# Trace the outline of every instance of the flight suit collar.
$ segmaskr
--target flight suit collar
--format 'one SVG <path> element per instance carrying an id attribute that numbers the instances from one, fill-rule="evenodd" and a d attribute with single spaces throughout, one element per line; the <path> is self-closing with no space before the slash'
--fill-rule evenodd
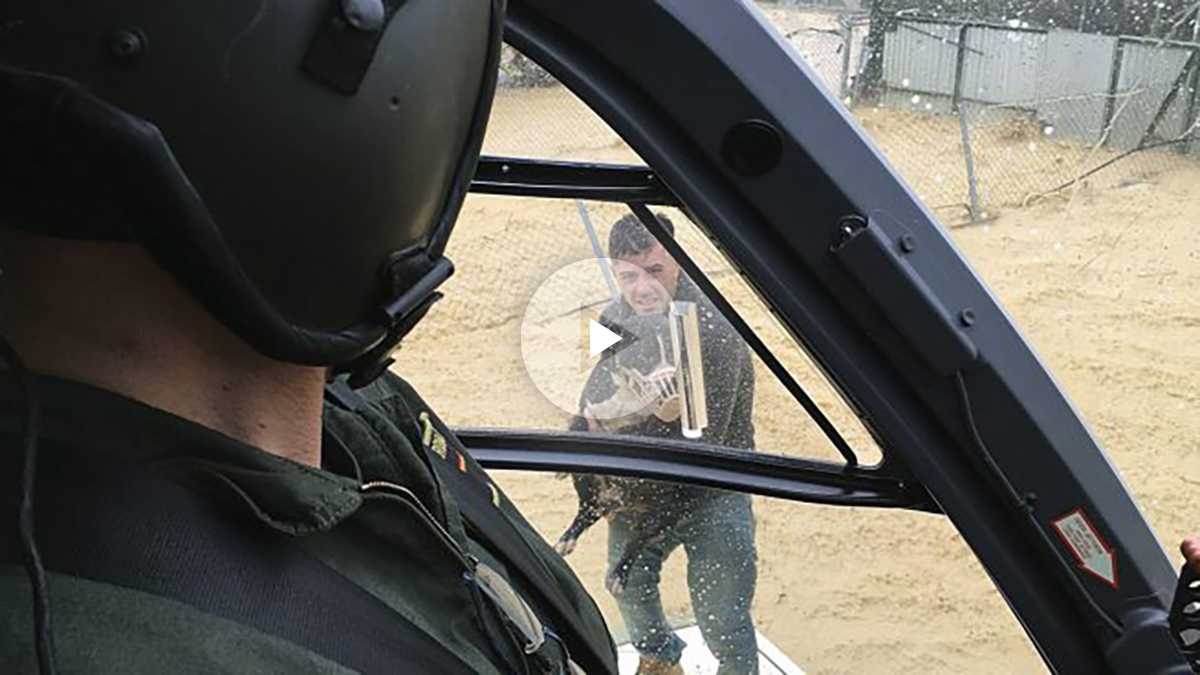
<path id="1" fill-rule="evenodd" d="M 165 411 L 92 386 L 44 376 L 30 376 L 42 410 L 39 437 L 85 449 L 110 453 L 116 458 L 138 464 L 152 472 L 200 490 L 222 504 L 249 511 L 262 522 L 279 531 L 298 536 L 330 529 L 357 511 L 362 502 L 355 462 L 348 450 L 327 434 L 323 442 L 323 453 L 348 475 L 309 467 L 262 450 Z M 0 435 L 18 436 L 23 428 L 25 407 L 12 375 L 0 370 Z"/>

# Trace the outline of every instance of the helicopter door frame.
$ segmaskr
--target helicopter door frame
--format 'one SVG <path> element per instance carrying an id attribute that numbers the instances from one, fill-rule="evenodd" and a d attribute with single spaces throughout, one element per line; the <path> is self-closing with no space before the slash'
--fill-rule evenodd
<path id="1" fill-rule="evenodd" d="M 904 468 L 945 513 L 978 557 L 1052 670 L 1061 673 L 1169 673 L 1187 665 L 1170 636 L 1166 612 L 1176 573 L 1116 471 L 1060 388 L 944 231 L 834 98 L 750 5 L 741 0 L 607 0 L 603 3 L 512 0 L 505 39 L 563 83 L 621 136 L 728 256 L 861 416 L 886 453 Z M 649 466 L 604 444 L 555 434 L 514 435 L 467 430 L 463 438 L 490 467 L 571 468 L 639 473 Z M 1055 523 L 1079 511 L 1108 545 L 1120 571 L 1119 584 L 1089 577 L 1078 565 Z M 722 467 L 735 473 L 739 462 L 752 474 L 759 466 L 742 456 Z M 702 460 L 679 454 L 679 463 L 699 465 Z M 581 448 L 594 451 L 587 462 L 573 452 Z M 697 470 L 697 482 L 719 482 Z"/>

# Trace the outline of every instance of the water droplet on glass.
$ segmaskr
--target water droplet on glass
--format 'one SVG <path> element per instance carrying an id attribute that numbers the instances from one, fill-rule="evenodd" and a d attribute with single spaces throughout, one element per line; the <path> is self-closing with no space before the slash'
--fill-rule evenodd
<path id="1" fill-rule="evenodd" d="M 910 86 L 910 79 L 905 77 L 902 81 L 902 86 L 906 87 Z"/>
<path id="2" fill-rule="evenodd" d="M 913 105 L 919 104 L 921 99 L 920 95 L 914 95 L 911 100 L 912 104 L 915 104 Z"/>
<path id="3" fill-rule="evenodd" d="M 1059 251 L 1061 251 L 1064 247 L 1062 242 L 1060 241 L 1056 241 L 1053 246 L 1054 250 Z"/>
<path id="4" fill-rule="evenodd" d="M 1037 150 L 1037 144 L 1033 142 L 1029 142 L 1027 146 L 1027 149 L 1032 152 Z"/>
<path id="5" fill-rule="evenodd" d="M 1053 125 L 1046 125 L 1043 130 L 1044 135 L 1049 136 L 1055 133 L 1055 129 Z"/>

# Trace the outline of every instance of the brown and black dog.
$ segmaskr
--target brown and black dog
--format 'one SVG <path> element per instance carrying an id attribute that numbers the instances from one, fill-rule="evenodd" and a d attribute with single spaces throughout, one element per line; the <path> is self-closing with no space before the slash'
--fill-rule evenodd
<path id="1" fill-rule="evenodd" d="M 611 361 L 598 366 L 583 398 L 585 414 L 574 416 L 569 430 L 655 437 L 673 436 L 678 428 L 679 404 L 666 335 L 667 325 L 664 317 L 636 317 L 630 320 L 643 325 L 635 326 L 639 335 L 649 337 L 611 357 Z M 572 552 L 582 534 L 602 518 L 621 518 L 633 526 L 637 534 L 612 565 L 606 578 L 606 588 L 616 596 L 622 592 L 637 558 L 646 548 L 659 542 L 670 527 L 691 508 L 702 488 L 646 479 L 575 473 L 572 477 L 579 504 L 575 519 L 560 537 L 554 548 L 564 556 Z"/>

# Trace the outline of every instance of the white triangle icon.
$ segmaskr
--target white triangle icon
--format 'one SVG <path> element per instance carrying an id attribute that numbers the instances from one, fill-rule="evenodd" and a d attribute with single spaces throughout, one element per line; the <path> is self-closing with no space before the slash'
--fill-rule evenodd
<path id="1" fill-rule="evenodd" d="M 589 319 L 589 359 L 595 356 L 622 339 L 622 336 L 607 328 L 592 319 Z"/>

